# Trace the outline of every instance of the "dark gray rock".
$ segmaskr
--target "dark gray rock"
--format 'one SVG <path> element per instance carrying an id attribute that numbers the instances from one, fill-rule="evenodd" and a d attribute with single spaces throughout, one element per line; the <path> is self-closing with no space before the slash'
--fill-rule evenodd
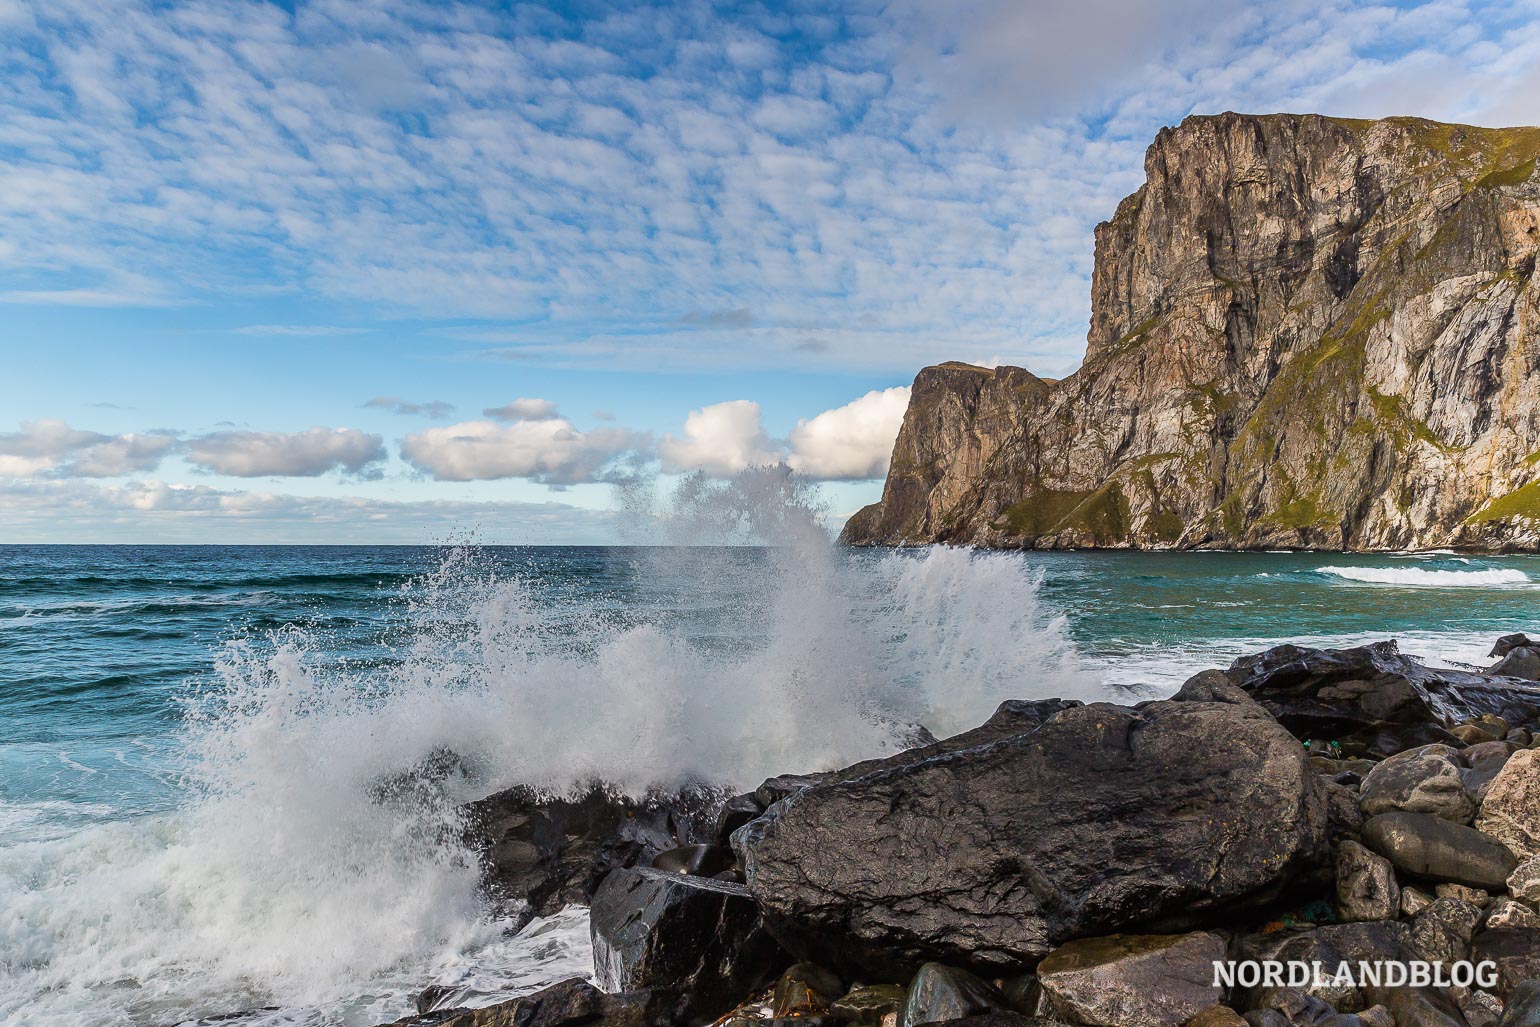
<path id="1" fill-rule="evenodd" d="M 405 1018 L 381 1027 L 656 1027 L 663 1023 L 653 1005 L 652 996 L 644 992 L 605 994 L 581 978 L 571 978 L 526 996 L 480 1008 L 443 1010 Z"/>
<path id="2" fill-rule="evenodd" d="M 1119 935 L 1070 941 L 1050 954 L 1038 965 L 1038 978 L 1055 1011 L 1072 1022 L 1090 1027 L 1181 1027 L 1203 1010 L 1221 1003 L 1225 991 L 1214 985 L 1214 963 L 1225 958 L 1226 940 L 1212 933 L 1200 932 L 1183 935 Z"/>
<path id="3" fill-rule="evenodd" d="M 1360 789 L 1360 806 L 1365 817 L 1391 812 L 1424 813 L 1461 824 L 1470 824 L 1477 806 L 1466 790 L 1464 776 L 1467 765 L 1459 750 L 1447 745 L 1433 744 L 1399 753 L 1376 765 L 1364 779 Z"/>
<path id="4" fill-rule="evenodd" d="M 1020 972 L 1062 941 L 1124 930 L 1177 931 L 1215 924 L 1273 901 L 1305 875 L 1325 865 L 1326 802 L 1298 744 L 1255 704 L 1166 700 L 1136 710 L 1104 704 L 1063 709 L 1027 733 L 811 786 L 733 835 L 747 880 L 773 931 L 802 957 L 879 978 L 898 979 L 924 961 L 943 960 L 993 974 Z"/>
<path id="5" fill-rule="evenodd" d="M 1412 944 L 1411 933 L 1405 924 L 1385 921 L 1368 923 L 1337 924 L 1241 936 L 1232 945 L 1232 958 L 1245 959 L 1317 962 L 1331 969 L 1342 963 L 1375 962 L 1409 962 L 1423 958 Z M 1378 1004 L 1387 1007 L 1396 1024 L 1420 1027 L 1465 1027 L 1462 1015 L 1449 996 L 1433 988 L 1366 986 L 1339 986 L 1328 980 L 1322 988 L 1311 986 L 1299 989 L 1330 1004 L 1339 1013 L 1357 1013 Z M 1252 1009 L 1266 1004 L 1267 998 L 1278 990 L 1261 988 L 1232 999 L 1238 1008 Z"/>
<path id="6" fill-rule="evenodd" d="M 1367 846 L 1387 858 L 1400 870 L 1410 875 L 1497 891 L 1502 890 L 1518 862 L 1504 845 L 1479 831 L 1425 814 L 1411 813 L 1390 813 L 1372 817 L 1364 823 L 1361 836 Z"/>
<path id="7" fill-rule="evenodd" d="M 1489 653 L 1489 657 L 1504 657 L 1514 648 L 1530 647 L 1534 645 L 1525 633 L 1520 632 L 1502 636 L 1497 639 Z"/>
<path id="8" fill-rule="evenodd" d="M 899 1019 L 899 1027 L 911 1027 L 915 1025 L 951 1021 L 978 1014 L 1005 1010 L 1005 999 L 994 986 L 965 970 L 936 963 L 922 965 L 908 986 Z"/>
<path id="9" fill-rule="evenodd" d="M 1471 958 L 1476 961 L 1490 960 L 1497 965 L 1498 980 L 1496 987 L 1489 989 L 1506 1001 L 1522 982 L 1540 980 L 1540 931 L 1521 928 L 1488 929 L 1477 933 L 1472 941 Z"/>
<path id="10" fill-rule="evenodd" d="M 1518 982 L 1509 992 L 1498 1027 L 1540 1027 L 1540 979 Z"/>
<path id="11" fill-rule="evenodd" d="M 490 896 L 511 912 L 518 904 L 527 904 L 527 915 L 549 915 L 570 904 L 587 904 L 599 884 L 614 869 L 650 863 L 658 853 L 685 844 L 706 841 L 719 797 L 705 790 L 672 797 L 655 796 L 638 802 L 596 786 L 577 798 L 553 798 L 523 787 L 501 792 L 463 807 L 466 843 L 481 855 L 483 883 Z"/>
<path id="12" fill-rule="evenodd" d="M 1227 674 L 1300 739 L 1329 739 L 1338 741 L 1347 755 L 1389 756 L 1419 745 L 1434 743 L 1455 744 L 1451 728 L 1483 713 L 1496 713 L 1513 723 L 1530 722 L 1540 715 L 1540 687 L 1524 681 L 1426 667 L 1399 652 L 1393 641 L 1341 650 L 1319 650 L 1287 645 L 1237 660 Z"/>
<path id="13" fill-rule="evenodd" d="M 758 909 L 744 886 L 645 868 L 624 868 L 611 873 L 594 895 L 590 913 L 596 980 L 607 991 L 652 990 L 670 997 L 669 1012 L 682 1023 L 708 1022 L 770 983 L 790 961 L 762 928 Z"/>
<path id="14" fill-rule="evenodd" d="M 729 798 L 719 811 L 712 835 L 712 844 L 726 847 L 730 845 L 730 836 L 737 829 L 760 815 L 764 809 L 752 792 Z"/>
<path id="15" fill-rule="evenodd" d="M 1540 680 L 1540 649 L 1532 646 L 1514 647 L 1490 668 L 1490 673 L 1530 680 Z"/>
<path id="16" fill-rule="evenodd" d="M 669 872 L 704 877 L 715 877 L 734 868 L 735 857 L 730 848 L 704 844 L 678 846 L 659 853 L 651 860 L 652 868 Z"/>

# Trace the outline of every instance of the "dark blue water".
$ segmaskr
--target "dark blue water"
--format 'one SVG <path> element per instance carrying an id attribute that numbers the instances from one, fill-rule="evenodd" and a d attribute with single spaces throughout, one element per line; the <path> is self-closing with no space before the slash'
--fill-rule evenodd
<path id="1" fill-rule="evenodd" d="M 467 552 L 425 547 L 7 547 L 0 557 L 0 1023 L 158 1024 L 255 1005 L 283 1006 L 272 1023 L 370 1023 L 402 1014 L 411 991 L 434 979 L 512 993 L 586 964 L 581 914 L 544 927 L 545 934 L 511 939 L 476 906 L 474 881 L 451 857 L 412 841 L 442 810 L 385 811 L 369 799 L 371 782 L 448 746 L 479 770 L 445 806 L 518 780 L 550 786 L 598 775 L 636 787 L 700 776 L 751 784 L 760 774 L 856 759 L 891 743 L 893 723 L 921 720 L 942 731 L 972 723 L 1005 696 L 1160 694 L 1192 672 L 1282 640 L 1338 645 L 1388 637 L 1436 661 L 1479 663 L 1496 634 L 1540 627 L 1540 559 L 1242 554 L 788 553 L 758 549 L 497 548 Z"/>

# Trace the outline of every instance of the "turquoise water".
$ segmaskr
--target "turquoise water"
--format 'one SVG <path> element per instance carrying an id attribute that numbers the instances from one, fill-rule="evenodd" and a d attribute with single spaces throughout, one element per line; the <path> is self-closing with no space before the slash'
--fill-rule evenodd
<path id="1" fill-rule="evenodd" d="M 771 773 L 835 765 L 890 750 L 916 720 L 943 734 L 976 723 L 1003 698 L 1060 694 L 1089 698 L 1163 695 L 1190 673 L 1283 640 L 1342 645 L 1390 637 L 1435 662 L 1480 663 L 1496 634 L 1540 627 L 1540 558 L 1400 555 L 841 552 L 822 545 L 795 550 L 570 548 L 453 550 L 404 547 L 8 547 L 0 549 L 0 1024 L 158 1024 L 259 1006 L 278 1006 L 250 1023 L 367 1024 L 404 1014 L 412 992 L 435 980 L 507 995 L 586 968 L 586 927 L 578 910 L 513 937 L 478 904 L 474 871 L 447 838 L 457 803 L 519 781 L 557 789 L 599 776 L 634 791 L 699 779 L 746 786 Z M 466 774 L 423 791 L 408 808 L 380 801 L 377 782 L 447 748 L 461 755 Z"/>

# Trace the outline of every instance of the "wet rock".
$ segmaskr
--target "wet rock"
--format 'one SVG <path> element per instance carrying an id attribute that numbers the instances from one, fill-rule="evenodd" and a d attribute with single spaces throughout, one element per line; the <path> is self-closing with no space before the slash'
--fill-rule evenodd
<path id="1" fill-rule="evenodd" d="M 1490 784 L 1475 822 L 1476 827 L 1504 843 L 1517 857 L 1524 858 L 1540 853 L 1540 750 L 1523 750 L 1512 755 Z"/>
<path id="2" fill-rule="evenodd" d="M 753 794 L 755 800 L 761 807 L 765 808 L 800 791 L 804 788 L 823 780 L 823 775 L 812 774 L 810 775 L 782 775 L 766 779 Z"/>
<path id="3" fill-rule="evenodd" d="M 1489 657 L 1504 657 L 1514 648 L 1529 647 L 1534 645 L 1525 633 L 1519 632 L 1502 636 L 1497 639 L 1489 653 Z"/>
<path id="4" fill-rule="evenodd" d="M 1005 1010 L 1005 998 L 994 986 L 965 970 L 936 963 L 922 965 L 908 986 L 898 1027 L 956 1020 L 971 1015 Z"/>
<path id="5" fill-rule="evenodd" d="M 467 844 L 481 854 L 483 882 L 490 895 L 509 909 L 527 902 L 527 915 L 549 915 L 570 904 L 587 904 L 600 882 L 614 869 L 648 864 L 660 851 L 703 840 L 717 799 L 707 791 L 635 801 L 596 787 L 576 798 L 552 798 L 527 788 L 510 789 L 464 807 Z"/>
<path id="6" fill-rule="evenodd" d="M 833 1003 L 844 991 L 843 982 L 830 971 L 814 964 L 800 963 L 794 965 L 784 972 L 776 983 L 772 1003 L 772 1012 L 775 1017 L 804 1017 L 821 1015 L 829 1012 Z"/>
<path id="7" fill-rule="evenodd" d="M 1497 713 L 1512 722 L 1528 722 L 1540 715 L 1540 690 L 1521 681 L 1426 667 L 1399 652 L 1393 642 L 1342 650 L 1317 650 L 1288 645 L 1237 660 L 1227 674 L 1300 739 L 1336 739 L 1348 755 L 1390 756 L 1418 745 L 1452 742 L 1451 726 L 1486 712 Z"/>
<path id="8" fill-rule="evenodd" d="M 698 844 L 677 847 L 660 852 L 650 863 L 653 868 L 667 872 L 704 877 L 714 877 L 733 868 L 736 859 L 730 848 L 724 848 L 713 845 Z"/>
<path id="9" fill-rule="evenodd" d="M 1459 751 L 1450 746 L 1435 743 L 1392 756 L 1380 763 L 1365 777 L 1360 790 L 1360 805 L 1365 818 L 1391 812 L 1423 813 L 1462 824 L 1469 824 L 1475 812 L 1475 802 L 1466 792 L 1463 776 L 1466 766 Z"/>
<path id="10" fill-rule="evenodd" d="M 1498 1027 L 1540 1027 L 1540 979 L 1519 982 L 1510 990 Z"/>
<path id="11" fill-rule="evenodd" d="M 481 1008 L 444 1010 L 398 1020 L 391 1027 L 655 1027 L 660 1021 L 648 993 L 605 994 L 581 978 L 570 978 L 529 995 Z"/>
<path id="12" fill-rule="evenodd" d="M 1540 857 L 1530 857 L 1519 864 L 1507 880 L 1507 890 L 1514 899 L 1533 905 L 1540 901 Z"/>
<path id="13" fill-rule="evenodd" d="M 1490 673 L 1530 680 L 1540 680 L 1540 648 L 1532 645 L 1515 648 L 1506 653 L 1499 661 L 1490 668 Z"/>
<path id="14" fill-rule="evenodd" d="M 1298 744 L 1254 703 L 1163 701 L 1132 709 L 1105 704 L 1063 709 L 1023 735 L 816 785 L 733 835 L 746 878 L 773 931 L 799 956 L 862 975 L 894 979 L 924 961 L 943 960 L 993 974 L 1021 972 L 1061 941 L 1123 930 L 1181 930 L 1213 924 L 1272 901 L 1325 861 L 1326 802 Z M 1086 844 L 1086 824 L 1096 824 L 1095 845 Z"/>
<path id="15" fill-rule="evenodd" d="M 719 811 L 712 833 L 712 844 L 725 847 L 730 846 L 730 836 L 737 829 L 760 815 L 764 809 L 752 792 L 729 798 Z"/>
<path id="16" fill-rule="evenodd" d="M 1473 939 L 1471 957 L 1475 962 L 1490 960 L 1497 965 L 1497 985 L 1489 990 L 1506 1001 L 1521 982 L 1540 980 L 1540 931 L 1516 928 L 1482 930 Z"/>
<path id="17" fill-rule="evenodd" d="M 1214 963 L 1225 958 L 1226 942 L 1213 933 L 1200 932 L 1183 935 L 1117 935 L 1071 941 L 1049 954 L 1038 966 L 1038 980 L 1055 1009 L 1068 1020 L 1093 1027 L 1180 1027 L 1200 1012 L 1223 1001 L 1223 989 L 1214 985 Z"/>
<path id="18" fill-rule="evenodd" d="M 1451 963 L 1468 958 L 1471 942 L 1482 914 L 1475 905 L 1458 899 L 1445 897 L 1436 900 L 1413 917 L 1407 924 L 1411 946 L 1425 959 L 1432 962 Z"/>
<path id="19" fill-rule="evenodd" d="M 834 1016 L 863 1027 L 882 1025 L 886 1017 L 892 1017 L 894 1025 L 904 1005 L 906 990 L 900 985 L 862 985 L 853 988 L 846 994 L 832 1004 L 830 1011 Z"/>
<path id="20" fill-rule="evenodd" d="M 1492 929 L 1507 928 L 1540 929 L 1540 915 L 1527 906 L 1507 897 L 1499 897 L 1493 902 L 1486 915 L 1485 926 Z"/>
<path id="21" fill-rule="evenodd" d="M 1512 854 L 1499 842 L 1478 830 L 1420 813 L 1389 813 L 1371 817 L 1363 826 L 1361 837 L 1367 846 L 1387 858 L 1400 870 L 1411 875 L 1494 890 L 1502 889 L 1517 863 Z"/>
<path id="22" fill-rule="evenodd" d="M 1529 729 L 1523 728 L 1515 728 L 1505 737 L 1505 741 L 1519 748 L 1526 748 L 1530 747 L 1534 740 L 1533 734 Z"/>
<path id="23" fill-rule="evenodd" d="M 625 868 L 612 873 L 594 895 L 590 915 L 596 980 L 608 992 L 651 988 L 672 998 L 671 1014 L 687 1023 L 708 1021 L 770 983 L 789 961 L 762 928 L 758 910 L 744 886 L 645 868 Z"/>
<path id="24" fill-rule="evenodd" d="M 1394 919 L 1399 908 L 1400 892 L 1393 867 L 1387 859 L 1350 840 L 1345 840 L 1339 846 L 1336 859 L 1337 889 L 1337 907 L 1340 918 L 1345 921 L 1364 921 Z"/>

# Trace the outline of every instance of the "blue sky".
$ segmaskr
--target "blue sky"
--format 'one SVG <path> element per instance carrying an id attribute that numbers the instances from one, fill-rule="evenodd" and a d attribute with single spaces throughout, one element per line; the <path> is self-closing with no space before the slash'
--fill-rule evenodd
<path id="1" fill-rule="evenodd" d="M 1050 377 L 1072 372 L 1083 351 L 1093 226 L 1142 181 L 1141 154 L 1156 130 L 1193 112 L 1294 110 L 1369 117 L 1402 113 L 1496 125 L 1540 122 L 1540 12 L 1533 3 L 1162 2 L 993 0 L 792 5 L 133 2 L 0 0 L 0 541 L 436 541 L 470 530 L 491 542 L 606 542 L 619 536 L 614 481 L 783 460 L 822 485 L 836 520 L 876 496 L 908 383 L 921 365 L 947 359 L 1021 364 Z"/>

